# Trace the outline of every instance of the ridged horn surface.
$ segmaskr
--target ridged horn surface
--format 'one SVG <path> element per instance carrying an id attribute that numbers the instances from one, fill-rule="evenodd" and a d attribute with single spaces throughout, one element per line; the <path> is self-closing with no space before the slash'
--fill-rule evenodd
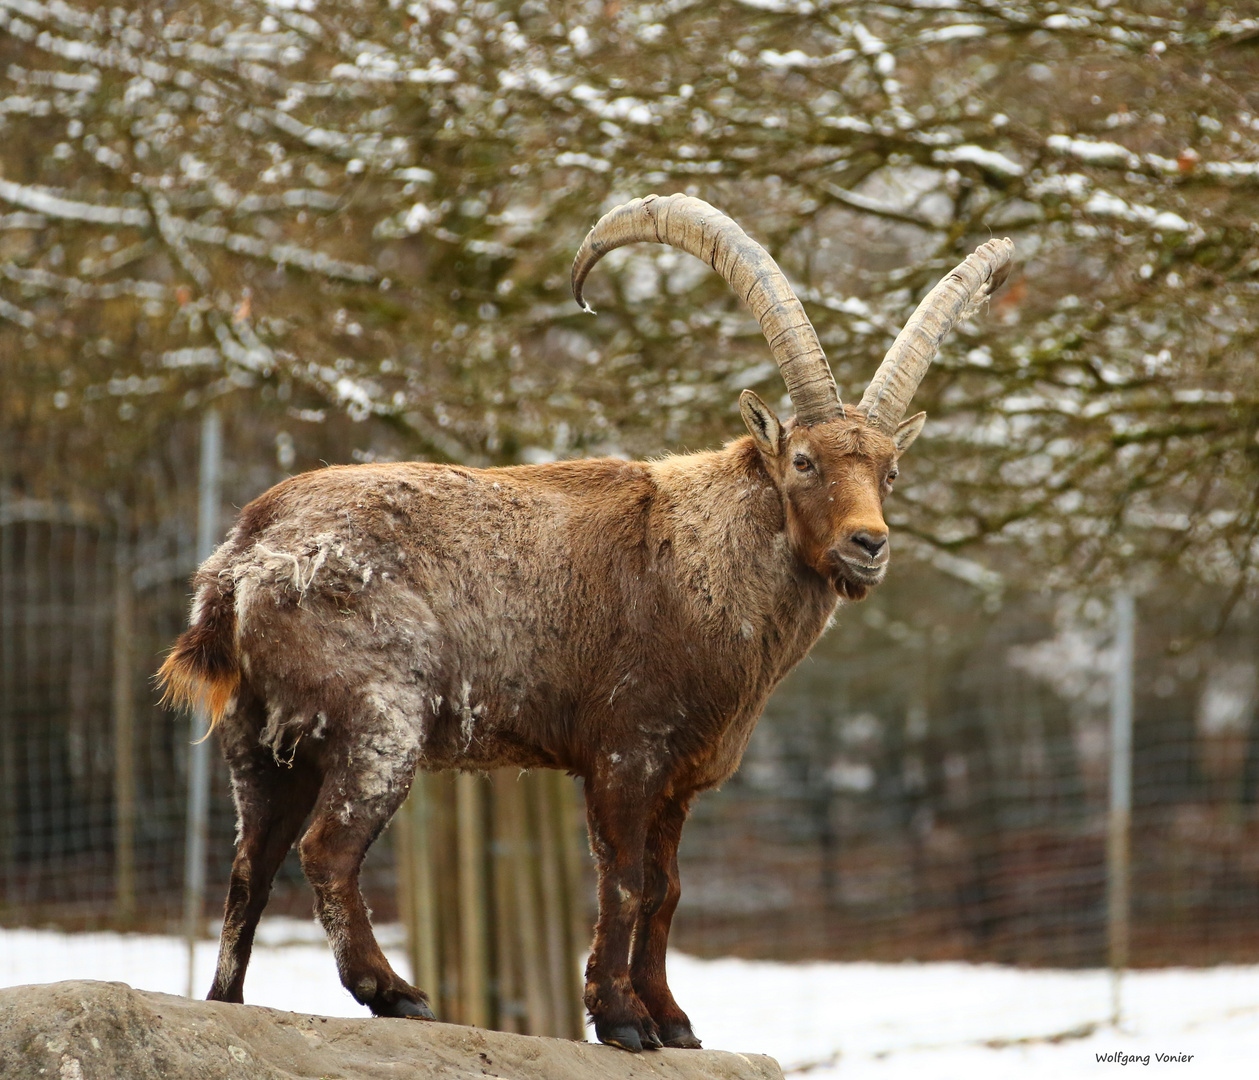
<path id="1" fill-rule="evenodd" d="M 987 241 L 947 275 L 920 303 L 895 340 L 865 392 L 859 406 L 870 422 L 889 435 L 894 433 L 920 383 L 935 356 L 941 341 L 957 321 L 969 315 L 1004 282 L 1015 249 L 1012 241 L 1006 238 Z"/>
<path id="2" fill-rule="evenodd" d="M 757 318 L 785 381 L 799 423 L 810 425 L 845 415 L 831 370 L 816 334 L 802 306 L 775 260 L 728 216 L 698 198 L 677 194 L 665 197 L 651 195 L 623 204 L 605 214 L 588 233 L 575 258 L 571 276 L 574 297 L 583 310 L 592 310 L 584 301 L 582 289 L 587 275 L 603 255 L 617 247 L 638 241 L 658 242 L 683 250 L 705 261 L 724 278 Z"/>

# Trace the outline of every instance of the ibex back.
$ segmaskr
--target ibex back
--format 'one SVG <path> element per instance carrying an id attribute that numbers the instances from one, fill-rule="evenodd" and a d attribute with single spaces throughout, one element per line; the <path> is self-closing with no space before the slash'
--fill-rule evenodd
<path id="1" fill-rule="evenodd" d="M 396 975 L 377 946 L 358 887 L 361 859 L 406 795 L 416 769 L 560 768 L 583 778 L 592 851 L 597 862 L 599 910 L 584 996 L 600 1040 L 633 1050 L 701 1045 L 667 987 L 664 953 L 679 894 L 676 848 L 692 799 L 734 772 L 770 692 L 820 636 L 841 597 L 858 601 L 885 576 L 890 547 L 882 510 L 901 455 L 922 429 L 924 415 L 900 419 L 948 326 L 995 287 L 1011 254 L 1008 240 L 986 244 L 930 293 L 896 341 L 858 408 L 843 406 L 812 327 L 774 261 L 722 213 L 693 197 L 649 197 L 612 210 L 591 230 L 573 266 L 574 295 L 602 253 L 635 239 L 665 242 L 701 257 L 721 272 L 757 315 L 783 372 L 797 414 L 784 423 L 750 390 L 739 401 L 750 434 L 714 451 L 644 463 L 596 459 L 485 470 L 417 463 L 328 468 L 288 479 L 247 505 L 224 545 L 197 571 L 190 628 L 178 640 L 160 674 L 173 701 L 205 701 L 232 774 L 240 828 L 211 999 L 239 1002 L 255 929 L 282 858 L 301 832 L 300 854 L 345 987 L 377 1015 L 432 1018 L 426 995 Z"/>

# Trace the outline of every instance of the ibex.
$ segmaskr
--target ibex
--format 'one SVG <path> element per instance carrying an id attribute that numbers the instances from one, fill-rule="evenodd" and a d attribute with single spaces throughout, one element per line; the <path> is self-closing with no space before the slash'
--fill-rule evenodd
<path id="1" fill-rule="evenodd" d="M 1014 246 L 1006 239 L 985 243 L 928 295 L 896 340 L 856 409 L 843 404 L 814 330 L 776 262 L 728 217 L 695 197 L 638 198 L 609 212 L 591 230 L 575 258 L 571 282 L 579 305 L 587 273 L 608 250 L 636 241 L 661 242 L 700 257 L 725 278 L 758 319 L 786 383 L 796 415 L 784 422 L 749 389 L 738 400 L 749 434 L 713 451 L 640 462 L 603 459 L 484 469 L 414 462 L 326 468 L 287 479 L 245 506 L 225 543 L 197 570 L 190 622 L 159 673 L 170 700 L 205 703 L 231 771 L 239 828 L 211 999 L 239 1003 L 253 939 L 275 872 L 309 816 L 299 851 L 345 987 L 377 1016 L 432 1018 L 426 994 L 396 975 L 377 945 L 357 883 L 364 854 L 406 796 L 415 770 L 557 767 L 583 779 L 591 847 L 598 871 L 598 915 L 583 997 L 600 1040 L 627 1049 L 701 1046 L 666 981 L 666 943 L 680 893 L 676 850 L 695 794 L 720 784 L 736 769 L 769 694 L 822 634 L 840 599 L 860 600 L 885 577 L 890 545 L 881 506 L 897 476 L 898 460 L 922 430 L 925 413 L 901 420 L 945 332 L 1003 279 Z"/>

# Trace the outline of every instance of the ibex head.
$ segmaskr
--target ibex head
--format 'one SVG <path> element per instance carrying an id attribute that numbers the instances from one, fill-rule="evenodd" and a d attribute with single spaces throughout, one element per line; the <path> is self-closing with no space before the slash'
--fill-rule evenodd
<path id="1" fill-rule="evenodd" d="M 573 263 L 572 282 L 575 299 L 587 311 L 581 289 L 591 268 L 607 251 L 637 241 L 663 242 L 701 258 L 723 276 L 757 318 L 782 373 L 797 414 L 783 423 L 757 395 L 745 389 L 739 407 L 766 470 L 781 494 L 790 542 L 801 560 L 832 583 L 838 594 L 859 601 L 884 577 L 890 552 L 882 504 L 896 476 L 898 459 L 923 429 L 925 413 L 901 420 L 942 339 L 956 321 L 988 298 L 1005 278 L 1014 247 L 1009 239 L 988 241 L 949 274 L 922 301 L 892 345 L 856 409 L 845 407 L 816 334 L 787 280 L 771 256 L 727 216 L 702 200 L 684 195 L 648 196 L 617 207 L 602 217 L 586 237 Z"/>
<path id="2" fill-rule="evenodd" d="M 793 418 L 783 423 L 755 393 L 745 389 L 740 398 L 740 409 L 765 468 L 781 494 L 789 539 L 800 559 L 833 584 L 837 593 L 851 600 L 860 600 L 884 578 L 890 555 L 888 529 L 882 514 L 882 505 L 897 476 L 899 457 L 920 432 L 927 416 L 921 412 L 900 425 L 891 437 L 871 426 L 861 415 L 846 416 L 808 426 Z"/>

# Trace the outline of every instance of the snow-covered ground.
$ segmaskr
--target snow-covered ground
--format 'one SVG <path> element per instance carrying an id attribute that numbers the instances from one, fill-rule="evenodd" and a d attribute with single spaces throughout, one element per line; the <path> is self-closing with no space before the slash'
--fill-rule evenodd
<path id="1" fill-rule="evenodd" d="M 787 964 L 729 959 L 708 961 L 676 954 L 670 957 L 670 984 L 708 1047 L 772 1054 L 789 1074 L 820 1080 L 1051 1078 L 1100 1076 L 1138 1069 L 1222 1079 L 1259 1076 L 1259 966 L 1129 973 L 1123 983 L 1124 1022 L 1118 1031 L 1105 1025 L 1112 998 L 1109 977 L 1103 972 L 1032 971 L 964 964 Z M 147 935 L 73 934 L 39 930 L 0 930 L 0 986 L 79 978 L 123 981 L 142 988 L 182 994 L 187 981 L 186 952 L 180 939 Z M 246 984 L 246 1000 L 292 1011 L 343 1016 L 366 1014 L 340 987 L 330 954 L 316 925 L 289 918 L 263 921 Z M 200 993 L 209 984 L 216 946 L 206 941 L 197 949 L 195 985 Z M 398 928 L 384 927 L 379 934 L 392 963 L 405 971 Z M 1098 1061 L 1106 1054 L 1136 1055 L 1136 1061 Z M 1193 1058 L 1159 1062 L 1158 1054 Z"/>

